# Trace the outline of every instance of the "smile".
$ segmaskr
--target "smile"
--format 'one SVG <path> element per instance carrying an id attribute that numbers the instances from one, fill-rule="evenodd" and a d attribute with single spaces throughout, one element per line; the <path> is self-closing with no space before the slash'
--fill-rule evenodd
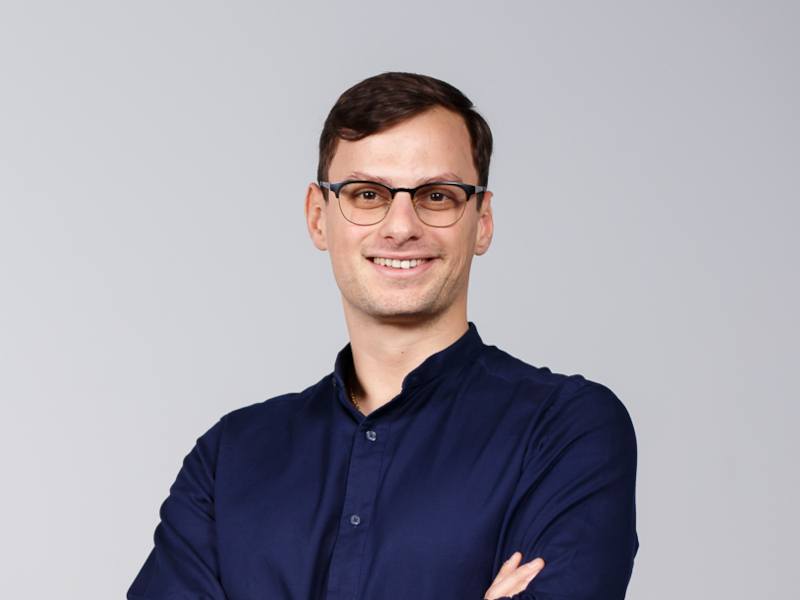
<path id="1" fill-rule="evenodd" d="M 379 257 L 373 257 L 371 260 L 376 264 L 397 269 L 412 269 L 427 262 L 429 260 L 424 258 L 404 259 L 395 259 Z"/>

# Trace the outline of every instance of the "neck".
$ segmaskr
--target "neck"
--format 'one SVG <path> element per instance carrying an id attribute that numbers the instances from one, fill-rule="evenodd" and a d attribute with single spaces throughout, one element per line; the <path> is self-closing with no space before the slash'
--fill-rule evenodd
<path id="1" fill-rule="evenodd" d="M 401 391 L 402 382 L 406 375 L 433 354 L 449 346 L 462 336 L 469 329 L 465 311 L 439 315 L 428 319 L 409 322 L 378 320 L 373 317 L 345 310 L 345 314 L 352 352 L 355 373 L 351 374 L 350 385 L 358 400 L 360 409 L 365 415 L 387 403 Z"/>

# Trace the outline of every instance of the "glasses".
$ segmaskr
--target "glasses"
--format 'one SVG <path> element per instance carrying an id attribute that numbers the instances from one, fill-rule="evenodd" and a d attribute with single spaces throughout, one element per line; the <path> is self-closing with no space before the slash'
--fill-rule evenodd
<path id="1" fill-rule="evenodd" d="M 434 227 L 447 227 L 456 223 L 462 217 L 467 202 L 473 195 L 487 191 L 487 187 L 454 182 L 431 182 L 412 188 L 393 188 L 373 181 L 359 180 L 348 180 L 336 183 L 318 181 L 319 186 L 334 193 L 344 218 L 355 225 L 375 225 L 384 219 L 396 194 L 402 191 L 410 194 L 415 211 L 420 220 L 427 225 Z"/>

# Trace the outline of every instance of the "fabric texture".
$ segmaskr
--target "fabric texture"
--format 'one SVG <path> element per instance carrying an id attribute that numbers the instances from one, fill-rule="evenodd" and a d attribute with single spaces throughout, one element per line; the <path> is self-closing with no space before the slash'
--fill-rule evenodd
<path id="1" fill-rule="evenodd" d="M 639 544 L 636 528 L 635 489 L 637 446 L 633 425 L 625 406 L 609 388 L 578 375 L 565 375 L 526 363 L 483 341 L 471 321 L 467 332 L 450 346 L 432 355 L 404 378 L 400 394 L 365 418 L 349 401 L 344 381 L 353 361 L 349 343 L 336 356 L 333 372 L 301 392 L 283 395 L 229 412 L 200 437 L 186 458 L 161 508 L 153 548 L 128 591 L 128 599 L 335 600 L 482 599 L 503 562 L 517 549 L 525 562 L 541 556 L 547 565 L 515 600 L 623 599 Z"/>

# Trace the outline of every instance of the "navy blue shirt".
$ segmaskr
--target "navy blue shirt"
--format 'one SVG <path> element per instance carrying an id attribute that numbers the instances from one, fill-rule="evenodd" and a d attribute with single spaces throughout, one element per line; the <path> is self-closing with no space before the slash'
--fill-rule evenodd
<path id="1" fill-rule="evenodd" d="M 578 375 L 556 374 L 547 368 L 531 366 L 482 341 L 473 322 L 466 333 L 449 347 L 432 355 L 404 378 L 400 394 L 365 417 L 351 404 L 344 386 L 353 361 L 349 343 L 338 353 L 333 372 L 301 392 L 284 395 L 229 412 L 196 441 L 161 507 L 152 551 L 128 592 L 128 599 L 281 600 L 481 600 L 503 562 L 517 549 L 523 553 L 523 563 L 541 555 L 547 565 L 514 600 L 623 599 L 639 544 L 635 524 L 636 437 L 627 409 L 609 388 Z"/>

